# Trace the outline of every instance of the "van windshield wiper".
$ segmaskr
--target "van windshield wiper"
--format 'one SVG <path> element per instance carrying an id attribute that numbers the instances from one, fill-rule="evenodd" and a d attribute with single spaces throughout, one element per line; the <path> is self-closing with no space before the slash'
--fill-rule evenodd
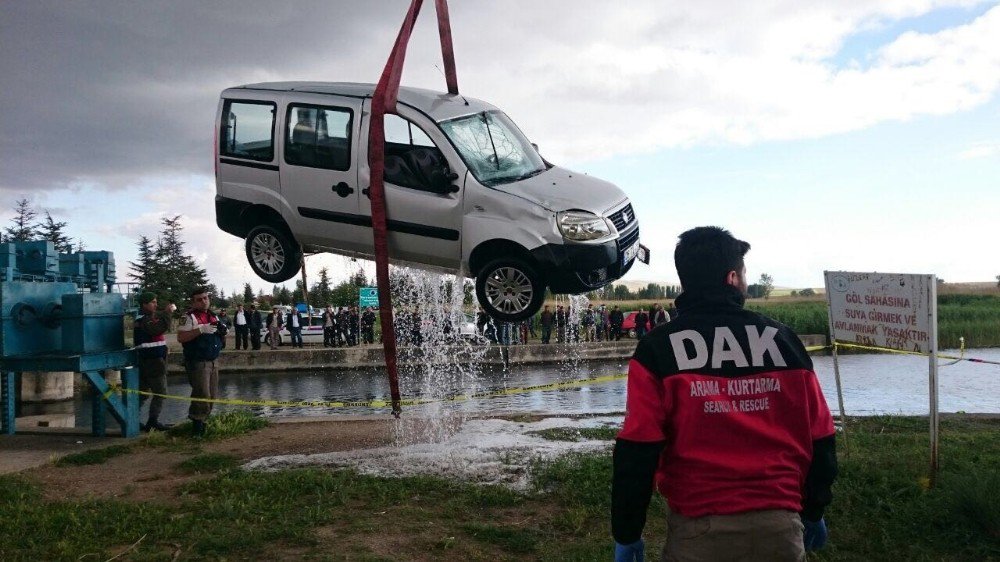
<path id="1" fill-rule="evenodd" d="M 544 168 L 538 168 L 540 169 L 533 170 L 515 177 L 510 180 L 512 181 L 519 181 L 533 177 L 547 170 Z"/>
<path id="2" fill-rule="evenodd" d="M 481 115 L 482 115 L 482 121 L 486 127 L 491 146 L 493 150 L 493 156 L 497 171 L 501 170 L 500 169 L 500 161 L 498 153 L 497 155 L 496 146 L 492 134 L 487 114 L 484 110 Z"/>

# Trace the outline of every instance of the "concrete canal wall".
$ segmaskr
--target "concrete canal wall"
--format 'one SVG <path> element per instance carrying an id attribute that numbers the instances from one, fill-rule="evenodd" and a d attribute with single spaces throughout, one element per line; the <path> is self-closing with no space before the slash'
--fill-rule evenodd
<path id="1" fill-rule="evenodd" d="M 296 349 L 285 346 L 273 351 L 266 347 L 256 351 L 224 349 L 220 361 L 220 371 L 224 373 L 239 373 L 336 369 L 362 369 L 379 368 L 385 365 L 383 350 L 379 344 L 344 348 L 326 348 L 318 346 Z M 603 342 L 572 344 L 534 344 L 511 346 L 490 345 L 480 362 L 489 365 L 558 363 L 574 360 L 584 361 L 603 360 L 625 360 L 631 357 L 635 349 L 636 342 L 632 339 L 615 342 Z M 400 347 L 398 351 L 398 365 L 422 365 L 428 362 L 417 347 Z M 172 349 L 168 358 L 168 374 L 179 375 L 184 373 L 183 360 L 180 349 Z M 805 335 L 800 337 L 806 347 L 826 345 L 826 335 Z M 460 360 L 472 361 L 467 347 L 455 346 L 449 355 L 456 356 Z"/>

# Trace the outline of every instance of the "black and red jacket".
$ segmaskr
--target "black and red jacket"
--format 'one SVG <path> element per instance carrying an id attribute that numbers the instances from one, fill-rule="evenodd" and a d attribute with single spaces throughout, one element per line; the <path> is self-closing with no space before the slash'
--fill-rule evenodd
<path id="1" fill-rule="evenodd" d="M 625 422 L 615 445 L 612 499 L 612 530 L 616 541 L 625 545 L 640 538 L 653 486 L 666 498 L 671 511 L 690 518 L 779 508 L 799 512 L 811 520 L 818 520 L 831 500 L 830 487 L 837 473 L 833 421 L 809 357 L 797 336 L 786 326 L 744 308 L 744 297 L 735 287 L 725 286 L 711 291 L 685 292 L 677 298 L 678 318 L 656 328 L 640 341 L 629 366 Z"/>

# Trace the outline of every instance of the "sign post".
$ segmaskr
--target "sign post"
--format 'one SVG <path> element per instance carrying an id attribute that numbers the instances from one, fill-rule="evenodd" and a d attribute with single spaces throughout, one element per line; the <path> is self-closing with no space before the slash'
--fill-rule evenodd
<path id="1" fill-rule="evenodd" d="M 937 334 L 936 275 L 825 271 L 825 278 L 829 309 L 829 319 L 834 355 L 839 399 L 841 394 L 839 371 L 836 360 L 836 342 L 841 342 L 871 347 L 925 354 L 929 355 L 929 414 L 931 446 L 930 477 L 933 486 L 938 466 L 939 429 L 938 425 Z"/>

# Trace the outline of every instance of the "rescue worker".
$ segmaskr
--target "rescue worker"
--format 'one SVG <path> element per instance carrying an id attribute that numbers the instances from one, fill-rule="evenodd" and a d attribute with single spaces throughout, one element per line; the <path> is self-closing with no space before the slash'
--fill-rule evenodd
<path id="1" fill-rule="evenodd" d="M 211 298 L 207 287 L 198 287 L 190 292 L 191 308 L 186 312 L 184 322 L 177 332 L 177 340 L 183 346 L 186 369 L 192 389 L 191 398 L 214 399 L 218 396 L 218 369 L 217 360 L 220 353 L 222 342 L 218 332 L 218 318 L 209 308 Z M 193 400 L 190 404 L 188 416 L 192 421 L 193 427 L 192 432 L 194 437 L 202 437 L 205 433 L 205 424 L 212 410 L 213 403 Z"/>
<path id="2" fill-rule="evenodd" d="M 805 550 L 821 549 L 827 538 L 824 509 L 832 501 L 831 486 L 837 473 L 833 421 L 809 357 L 797 336 L 787 326 L 744 308 L 747 287 L 744 258 L 750 246 L 719 227 L 699 227 L 681 234 L 675 252 L 675 262 L 683 291 L 676 301 L 679 317 L 641 339 L 629 365 L 626 414 L 613 454 L 612 521 L 616 561 L 642 560 L 644 547 L 641 535 L 653 486 L 668 500 L 667 536 L 661 559 L 670 561 L 761 560 L 805 560 Z"/>
<path id="3" fill-rule="evenodd" d="M 139 390 L 159 394 L 165 394 L 167 390 L 166 367 L 167 350 L 165 334 L 170 329 L 171 319 L 170 314 L 176 310 L 176 306 L 170 302 L 164 311 L 157 311 L 157 296 L 149 291 L 139 294 L 140 313 L 135 319 L 133 326 L 133 341 L 137 350 L 139 378 Z M 140 428 L 145 431 L 166 431 L 170 427 L 159 422 L 159 416 L 162 410 L 163 396 L 151 396 L 147 422 Z M 150 397 L 145 394 L 140 394 L 140 407 Z"/>

